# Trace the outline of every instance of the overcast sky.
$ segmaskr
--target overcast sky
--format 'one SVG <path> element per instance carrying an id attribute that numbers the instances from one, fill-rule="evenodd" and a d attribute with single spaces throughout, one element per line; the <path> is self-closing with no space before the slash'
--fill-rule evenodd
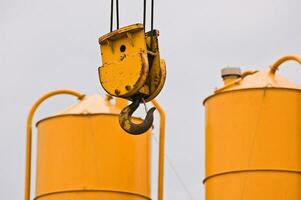
<path id="1" fill-rule="evenodd" d="M 155 27 L 160 30 L 160 43 L 161 57 L 166 59 L 168 74 L 166 84 L 158 99 L 165 109 L 167 115 L 166 152 L 189 191 L 185 190 L 167 163 L 166 168 L 165 199 L 173 200 L 194 199 L 204 199 L 204 189 L 202 183 L 204 176 L 204 110 L 201 101 L 213 92 L 214 87 L 221 85 L 220 68 L 227 66 L 235 66 L 244 69 L 265 69 L 279 57 L 286 54 L 301 54 L 301 0 L 177 0 L 156 0 Z M 47 91 L 60 88 L 68 88 L 78 90 L 90 95 L 96 93 L 105 94 L 98 82 L 97 69 L 101 62 L 98 38 L 109 31 L 109 0 L 90 0 L 86 1 L 72 0 L 0 0 L 0 91 L 2 92 L 0 100 L 1 109 L 0 122 L 0 189 L 1 199 L 10 200 L 23 199 L 25 151 L 25 124 L 28 111 L 35 100 Z M 120 19 L 121 26 L 142 22 L 142 0 L 120 0 Z M 76 101 L 69 97 L 57 97 L 42 106 L 37 115 L 36 120 L 58 111 Z M 294 63 L 289 63 L 286 68 L 281 68 L 280 74 L 301 84 L 301 67 Z M 155 194 L 156 184 L 154 175 L 153 188 Z M 154 143 L 154 149 L 158 146 Z"/>

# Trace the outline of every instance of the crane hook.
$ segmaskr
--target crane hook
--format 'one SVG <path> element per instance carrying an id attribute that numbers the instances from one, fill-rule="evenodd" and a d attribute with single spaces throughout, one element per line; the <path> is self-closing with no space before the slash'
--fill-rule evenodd
<path id="1" fill-rule="evenodd" d="M 156 109 L 157 108 L 152 108 L 148 111 L 146 116 L 143 122 L 139 124 L 133 123 L 131 120 L 132 115 L 137 109 L 138 108 L 141 101 L 141 98 L 134 98 L 133 103 L 126 107 L 122 110 L 119 116 L 119 123 L 123 130 L 124 130 L 128 133 L 134 135 L 139 135 L 145 132 L 152 126 L 153 122 L 153 114 Z"/>

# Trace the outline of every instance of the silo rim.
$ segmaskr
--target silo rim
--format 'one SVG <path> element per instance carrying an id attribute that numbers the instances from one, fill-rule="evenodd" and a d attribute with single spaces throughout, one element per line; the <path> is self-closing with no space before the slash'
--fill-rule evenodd
<path id="1" fill-rule="evenodd" d="M 293 88 L 286 88 L 282 87 L 284 88 L 278 87 L 259 87 L 255 88 L 246 88 L 231 90 L 224 91 L 213 94 L 206 97 L 203 101 L 203 106 L 205 106 L 205 103 L 210 99 L 214 97 L 222 94 L 236 92 L 250 90 L 289 90 L 299 92 L 301 92 L 301 89 Z"/>
<path id="2" fill-rule="evenodd" d="M 55 115 L 47 117 L 44 118 L 37 121 L 35 125 L 37 128 L 39 124 L 45 121 L 56 118 L 72 116 L 77 117 L 83 117 L 96 116 L 101 115 L 110 116 L 114 116 L 118 117 L 119 115 L 120 114 L 110 113 L 86 113 L 88 114 L 83 113 L 81 114 L 67 114 Z M 131 118 L 138 120 L 143 120 L 143 119 L 139 117 L 134 117 L 134 116 Z"/>

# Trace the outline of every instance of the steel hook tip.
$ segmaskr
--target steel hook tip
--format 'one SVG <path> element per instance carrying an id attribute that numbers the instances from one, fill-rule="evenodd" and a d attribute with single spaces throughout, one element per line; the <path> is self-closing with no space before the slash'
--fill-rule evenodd
<path id="1" fill-rule="evenodd" d="M 132 115 L 137 109 L 138 108 L 140 103 L 140 99 L 138 98 L 137 98 L 128 106 L 124 108 L 121 112 L 119 116 L 119 123 L 122 129 L 126 131 L 128 133 L 134 135 L 139 135 L 144 133 L 151 128 L 151 127 L 153 123 L 153 118 L 154 120 L 153 114 L 156 109 L 157 108 L 152 108 L 148 111 L 146 116 L 142 123 L 138 124 L 134 123 L 131 121 Z"/>

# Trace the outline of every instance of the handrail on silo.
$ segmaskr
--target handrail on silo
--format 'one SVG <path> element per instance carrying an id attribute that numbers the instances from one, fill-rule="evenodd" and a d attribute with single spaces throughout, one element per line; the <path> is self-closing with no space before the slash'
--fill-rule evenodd
<path id="1" fill-rule="evenodd" d="M 154 99 L 151 101 L 158 111 L 160 115 L 160 122 L 159 149 L 159 158 L 158 169 L 159 167 L 158 174 L 158 200 L 163 200 L 164 184 L 164 169 L 165 145 L 165 117 L 166 119 L 165 113 L 163 109 L 158 102 Z"/>
<path id="2" fill-rule="evenodd" d="M 282 57 L 275 62 L 275 63 L 271 65 L 270 70 L 270 74 L 274 75 L 277 70 L 278 70 L 279 66 L 287 61 L 295 61 L 299 63 L 300 65 L 301 63 L 301 57 L 300 57 L 296 55 L 288 55 L 283 57 Z"/>
<path id="3" fill-rule="evenodd" d="M 44 101 L 53 96 L 64 94 L 75 96 L 80 100 L 82 100 L 85 96 L 84 94 L 76 91 L 65 89 L 60 89 L 62 90 L 57 90 L 49 92 L 44 95 L 37 100 L 32 107 L 28 115 L 27 121 L 26 136 L 26 157 L 25 186 L 24 200 L 30 200 L 31 180 L 31 164 L 32 144 L 32 125 L 33 119 L 35 112 L 37 109 Z"/>

